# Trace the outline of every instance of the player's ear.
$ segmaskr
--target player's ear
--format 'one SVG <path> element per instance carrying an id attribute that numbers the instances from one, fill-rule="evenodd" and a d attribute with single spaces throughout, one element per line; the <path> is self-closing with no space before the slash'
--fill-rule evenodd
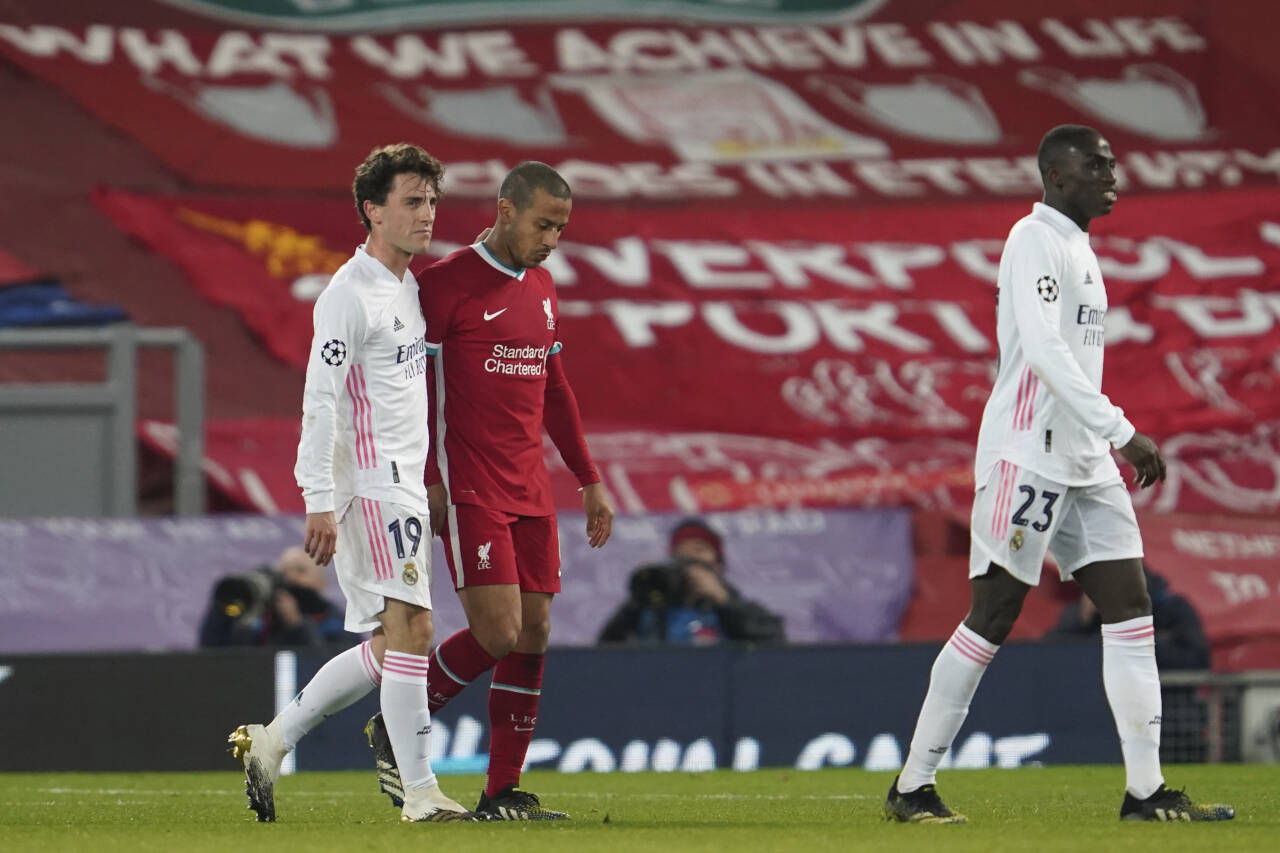
<path id="1" fill-rule="evenodd" d="M 365 215 L 371 224 L 381 224 L 381 218 L 382 207 L 374 203 L 372 200 L 367 199 L 363 201 L 363 208 Z"/>
<path id="2" fill-rule="evenodd" d="M 1061 172 L 1059 167 L 1056 163 L 1049 166 L 1043 173 L 1043 182 L 1046 188 L 1052 187 L 1056 189 L 1061 189 L 1063 184 L 1061 177 Z"/>
<path id="3" fill-rule="evenodd" d="M 514 205 L 510 199 L 504 197 L 498 199 L 497 207 L 500 220 L 505 224 L 509 224 L 514 219 L 516 210 Z"/>

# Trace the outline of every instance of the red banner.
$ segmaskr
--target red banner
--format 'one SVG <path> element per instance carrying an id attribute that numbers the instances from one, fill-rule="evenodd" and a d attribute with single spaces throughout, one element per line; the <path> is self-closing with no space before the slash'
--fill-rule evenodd
<path id="1" fill-rule="evenodd" d="M 1016 197 L 1037 193 L 1034 144 L 1050 125 L 1073 121 L 1099 126 L 1119 153 L 1127 188 L 1143 191 L 1274 185 L 1280 170 L 1280 114 L 1271 107 L 1280 61 L 1256 25 L 1271 8 L 1265 3 L 1206 4 L 1189 0 L 1122 0 L 1093 4 L 1092 14 L 1038 14 L 1034 4 L 1000 0 L 923 4 L 886 2 L 841 20 L 796 16 L 792 25 L 675 22 L 478 24 L 452 14 L 432 28 L 429 13 L 392 32 L 297 31 L 236 28 L 158 3 L 58 4 L 41 0 L 9 0 L 0 30 L 0 55 L 62 88 L 103 120 L 139 140 L 186 179 L 202 184 L 332 191 L 373 146 L 407 137 L 421 141 L 451 166 L 447 186 L 454 197 L 490 198 L 506 169 L 522 159 L 544 159 L 563 171 L 581 199 L 665 201 L 675 199 L 835 200 L 846 206 L 892 201 Z"/>
<path id="2" fill-rule="evenodd" d="M 1002 235 L 1028 207 L 1022 203 L 859 211 L 807 208 L 779 216 L 691 205 L 654 213 L 578 203 L 560 249 L 548 263 L 560 288 L 564 355 L 590 431 L 617 444 L 617 472 L 651 485 L 633 485 L 637 505 L 653 509 L 683 502 L 709 507 L 926 501 L 967 486 L 964 480 L 995 357 L 993 285 Z M 1110 293 L 1106 390 L 1141 429 L 1160 437 L 1173 464 L 1168 485 L 1139 498 L 1152 509 L 1269 511 L 1280 505 L 1280 287 L 1280 189 L 1123 199 L 1114 214 L 1094 222 L 1093 237 Z M 106 190 L 96 200 L 124 229 L 179 262 L 207 299 L 236 308 L 274 354 L 302 366 L 311 334 L 311 301 L 362 235 L 347 202 L 285 201 L 250 203 L 238 198 L 151 197 Z M 470 239 L 491 220 L 489 205 L 445 200 L 433 249 L 442 254 Z"/>
<path id="3" fill-rule="evenodd" d="M 1232 670 L 1251 669 L 1280 669 L 1280 629 L 1276 616 L 1280 601 L 1280 522 L 1269 519 L 1204 516 L 1154 516 L 1148 513 L 1142 519 L 1146 559 L 1151 568 L 1165 575 L 1173 589 L 1187 597 L 1199 612 L 1214 646 L 1215 668 Z"/>
<path id="4" fill-rule="evenodd" d="M 40 277 L 39 273 L 25 264 L 17 258 L 0 249 L 0 287 L 33 281 Z"/>

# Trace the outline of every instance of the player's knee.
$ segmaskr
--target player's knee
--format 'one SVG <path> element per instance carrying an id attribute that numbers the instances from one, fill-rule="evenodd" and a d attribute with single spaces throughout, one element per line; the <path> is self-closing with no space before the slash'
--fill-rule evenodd
<path id="1" fill-rule="evenodd" d="M 385 631 L 380 628 L 374 632 L 370 638 L 370 650 L 380 665 L 384 659 L 384 655 L 387 647 L 387 641 Z"/>
<path id="2" fill-rule="evenodd" d="M 550 617 L 528 622 L 523 625 L 518 643 L 520 650 L 534 653 L 543 653 L 548 646 L 551 628 Z"/>
<path id="3" fill-rule="evenodd" d="M 1148 591 L 1144 588 L 1133 592 L 1104 607 L 1099 605 L 1099 615 L 1103 624 L 1112 624 L 1151 615 L 1152 611 Z"/>
<path id="4" fill-rule="evenodd" d="M 420 651 L 419 653 L 424 655 L 428 653 L 431 647 L 434 636 L 433 625 L 429 622 L 422 624 L 416 624 L 411 627 L 411 641 Z"/>
<path id="5" fill-rule="evenodd" d="M 414 615 L 407 623 L 407 641 L 414 653 L 424 656 L 428 655 L 434 638 L 434 628 L 430 611 L 424 611 Z"/>
<path id="6" fill-rule="evenodd" d="M 995 645 L 1002 645 L 1011 632 L 1017 617 L 997 617 L 988 619 L 972 624 L 966 619 L 966 625 L 984 639 Z"/>
<path id="7" fill-rule="evenodd" d="M 965 625 L 992 644 L 1001 645 L 1011 632 L 1020 613 L 1021 602 L 1000 604 L 979 609 L 972 609 L 965 620 Z"/>
<path id="8" fill-rule="evenodd" d="M 487 653 L 496 658 L 500 658 L 505 656 L 514 649 L 520 637 L 521 627 L 518 619 L 498 619 L 483 625 L 473 625 L 471 630 L 477 641 Z"/>

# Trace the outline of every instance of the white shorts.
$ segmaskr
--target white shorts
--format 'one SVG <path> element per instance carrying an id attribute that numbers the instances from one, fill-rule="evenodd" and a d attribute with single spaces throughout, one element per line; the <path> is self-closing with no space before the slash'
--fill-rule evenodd
<path id="1" fill-rule="evenodd" d="M 388 598 L 430 609 L 431 605 L 431 536 L 426 515 L 399 504 L 355 497 L 338 523 L 338 537 L 334 563 L 338 580 L 347 602 L 345 625 L 347 631 L 359 633 L 372 630 L 381 624 L 378 616 L 385 607 Z"/>
<path id="2" fill-rule="evenodd" d="M 1004 461 L 996 466 L 988 482 L 975 495 L 971 521 L 970 579 L 986 574 L 989 564 L 993 562 L 1027 585 L 1037 586 L 1046 554 L 1050 550 L 1058 564 L 1061 579 L 1065 581 L 1078 569 L 1098 561 L 1143 558 L 1142 540 L 1130 497 L 1121 479 L 1090 486 L 1070 488 Z"/>

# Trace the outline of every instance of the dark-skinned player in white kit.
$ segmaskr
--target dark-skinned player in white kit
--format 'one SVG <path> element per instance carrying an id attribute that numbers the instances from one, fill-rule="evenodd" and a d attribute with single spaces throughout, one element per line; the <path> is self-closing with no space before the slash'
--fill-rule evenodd
<path id="1" fill-rule="evenodd" d="M 1234 818 L 1232 806 L 1194 803 L 1183 791 L 1166 788 L 1160 766 L 1161 699 L 1151 607 L 1142 566 L 1143 546 L 1132 502 L 1110 451 L 1114 448 L 1136 470 L 1138 486 L 1148 487 L 1165 478 L 1165 464 L 1153 440 L 1138 431 L 1102 391 L 1104 320 L 1108 304 L 1099 264 L 1089 244 L 1089 221 L 1109 213 L 1116 200 L 1116 161 L 1108 142 L 1093 128 L 1067 124 L 1048 131 L 1038 149 L 1038 162 L 1044 188 L 1043 201 L 1012 227 L 999 264 L 997 308 L 998 372 L 980 427 L 975 464 L 976 491 L 971 522 L 971 608 L 936 659 L 905 765 L 889 790 L 884 818 L 913 823 L 960 823 L 967 819 L 944 805 L 935 787 L 936 768 L 955 740 L 983 674 L 1011 630 L 1029 590 L 1037 584 L 1046 552 L 1053 551 L 1063 581 L 1073 577 L 1101 613 L 1104 687 L 1121 741 L 1126 783 L 1119 814 L 1122 820 L 1214 821 Z"/>

